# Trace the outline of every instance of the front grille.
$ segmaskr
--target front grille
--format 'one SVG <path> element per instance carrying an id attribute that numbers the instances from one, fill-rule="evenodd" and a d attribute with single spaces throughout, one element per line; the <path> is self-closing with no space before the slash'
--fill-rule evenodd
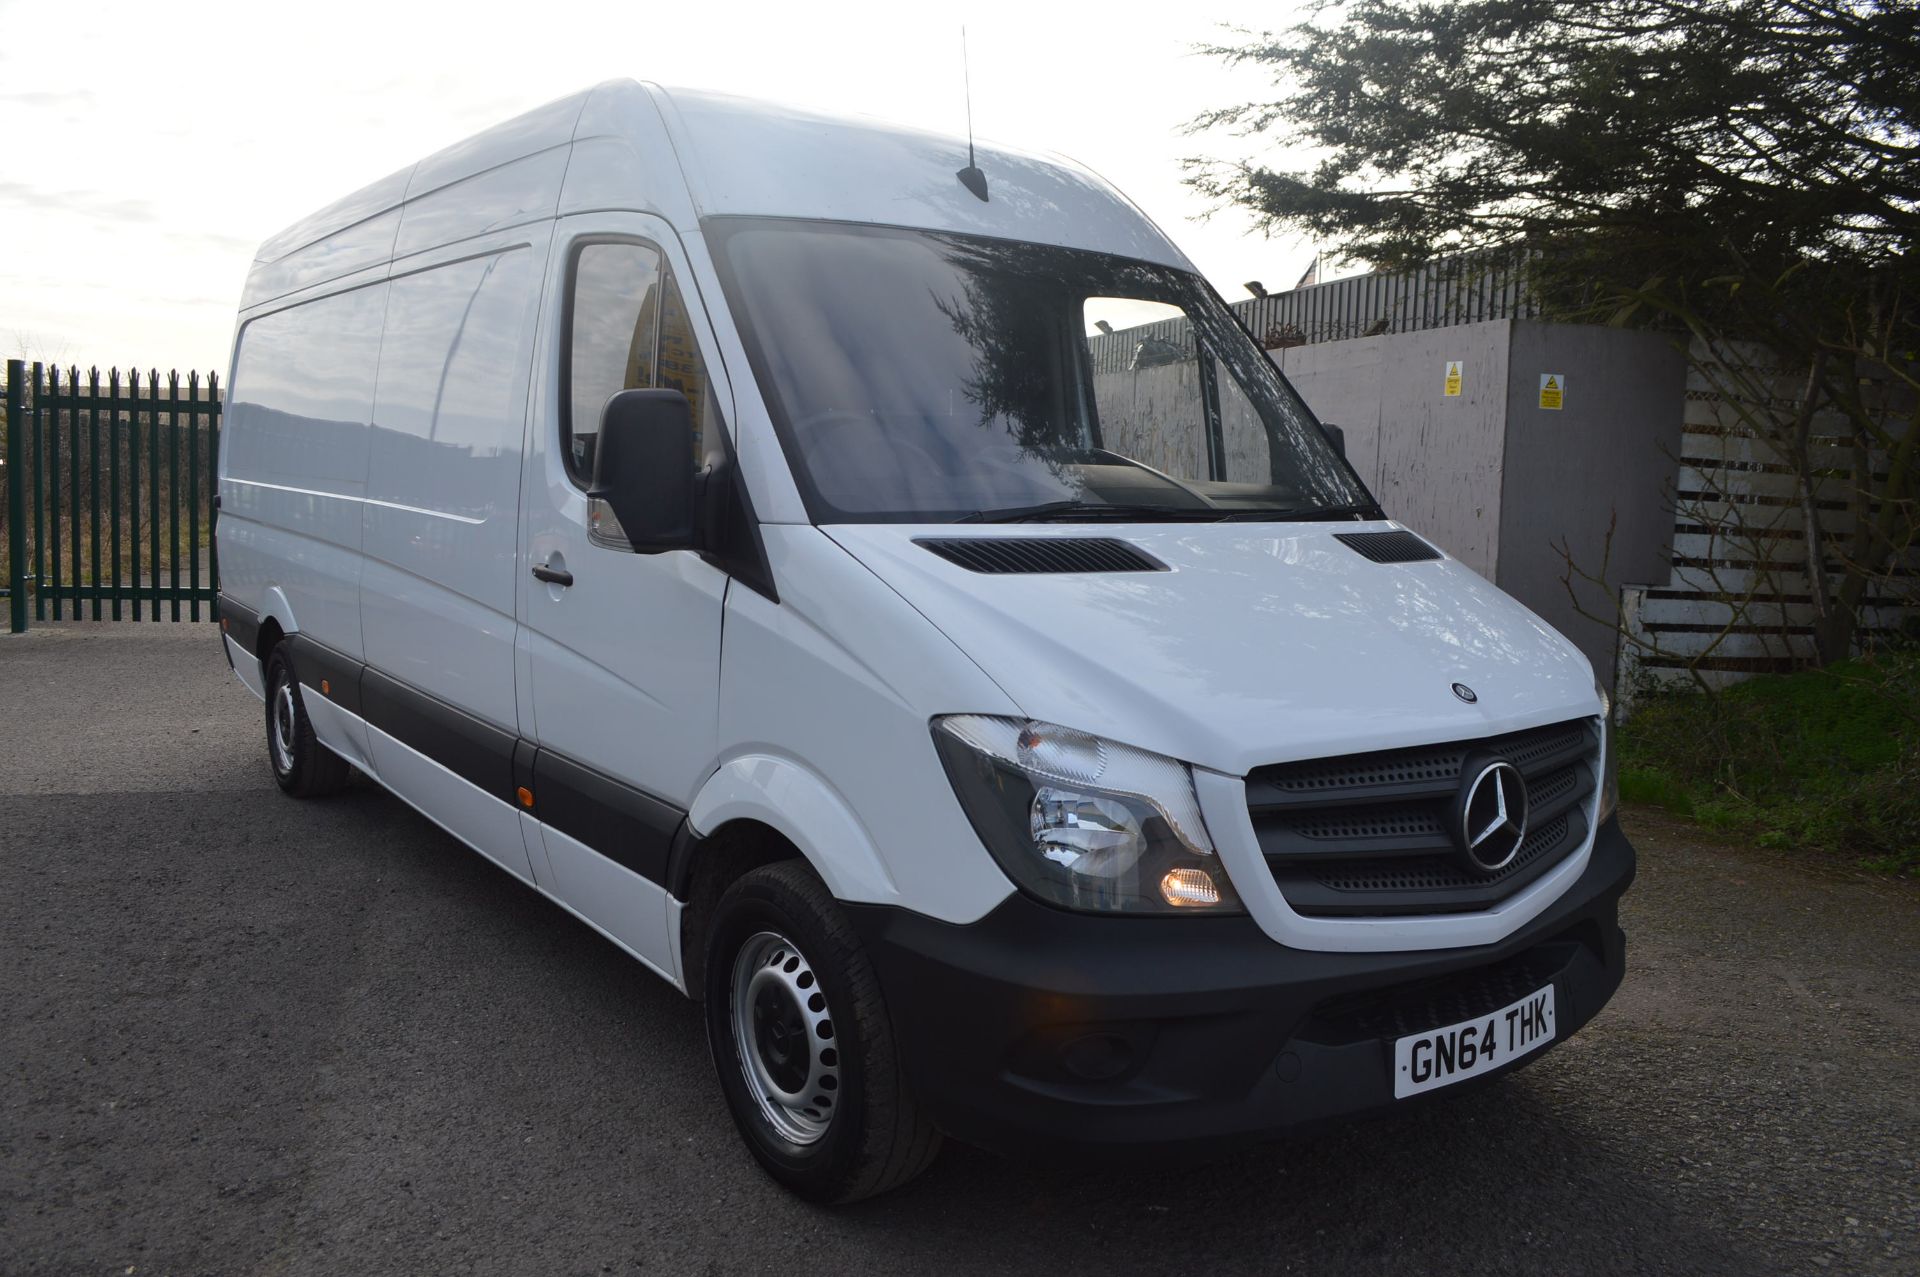
<path id="1" fill-rule="evenodd" d="M 1435 914 L 1480 910 L 1496 905 L 1548 871 L 1587 839 L 1589 803 L 1599 774 L 1599 731 L 1595 720 L 1579 719 L 1497 737 L 1277 765 L 1256 770 L 1248 777 L 1247 792 L 1254 827 L 1274 879 L 1296 913 L 1319 916 Z M 1529 803 L 1527 834 L 1513 860 L 1490 874 L 1467 866 L 1449 829 L 1463 774 L 1496 757 L 1514 764 L 1526 779 Z"/>
<path id="2" fill-rule="evenodd" d="M 1564 846 L 1572 818 L 1564 813 L 1545 824 L 1531 828 L 1519 852 L 1507 866 L 1491 875 L 1468 871 L 1461 863 L 1448 858 L 1423 857 L 1358 860 L 1323 863 L 1315 868 L 1315 878 L 1326 888 L 1338 891 L 1362 891 L 1467 889 L 1515 877 L 1547 851 Z"/>

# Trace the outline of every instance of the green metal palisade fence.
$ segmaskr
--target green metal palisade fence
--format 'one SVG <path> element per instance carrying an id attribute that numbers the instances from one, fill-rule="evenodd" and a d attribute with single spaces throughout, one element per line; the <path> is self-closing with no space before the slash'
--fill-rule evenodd
<path id="1" fill-rule="evenodd" d="M 6 366 L 6 581 L 10 629 L 21 633 L 31 620 L 216 620 L 218 569 L 213 537 L 221 401 L 217 375 L 138 373 L 66 370 L 10 359 Z"/>

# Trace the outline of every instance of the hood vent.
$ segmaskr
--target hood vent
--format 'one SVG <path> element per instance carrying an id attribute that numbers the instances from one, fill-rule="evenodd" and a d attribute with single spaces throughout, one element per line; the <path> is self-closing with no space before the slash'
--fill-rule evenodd
<path id="1" fill-rule="evenodd" d="M 973 537 L 917 539 L 915 543 L 969 571 L 988 574 L 1100 573 L 1167 571 L 1168 567 L 1131 544 L 1115 538 L 1030 538 Z"/>
<path id="2" fill-rule="evenodd" d="M 1444 559 L 1444 554 L 1411 532 L 1397 530 L 1384 532 L 1335 533 L 1335 538 L 1363 556 L 1376 563 L 1404 563 Z"/>

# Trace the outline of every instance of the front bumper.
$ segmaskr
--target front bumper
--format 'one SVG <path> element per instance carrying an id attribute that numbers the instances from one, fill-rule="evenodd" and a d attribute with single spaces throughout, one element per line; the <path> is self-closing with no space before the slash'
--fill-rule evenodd
<path id="1" fill-rule="evenodd" d="M 1599 832 L 1583 876 L 1547 910 L 1500 943 L 1472 948 L 1378 953 L 1339 953 L 1289 949 L 1273 943 L 1250 918 L 1119 918 L 1067 913 L 1015 895 L 977 923 L 961 927 L 885 906 L 846 906 L 881 979 L 914 1095 L 943 1130 L 963 1141 L 1007 1152 L 1075 1157 L 1133 1149 L 1209 1153 L 1394 1105 L 1391 1069 L 1394 1038 L 1470 1018 L 1552 982 L 1560 1040 L 1593 1018 L 1617 989 L 1624 970 L 1625 940 L 1616 920 L 1618 900 L 1634 877 L 1634 851 L 1612 819 Z M 1538 1051 L 1488 1077 L 1539 1057 Z"/>

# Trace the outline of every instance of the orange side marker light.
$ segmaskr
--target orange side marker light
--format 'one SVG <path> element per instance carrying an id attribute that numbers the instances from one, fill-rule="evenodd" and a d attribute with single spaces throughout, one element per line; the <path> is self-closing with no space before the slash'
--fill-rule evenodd
<path id="1" fill-rule="evenodd" d="M 516 795 L 519 802 L 525 808 L 532 808 L 534 801 L 533 793 L 528 787 L 522 786 L 517 788 Z"/>

